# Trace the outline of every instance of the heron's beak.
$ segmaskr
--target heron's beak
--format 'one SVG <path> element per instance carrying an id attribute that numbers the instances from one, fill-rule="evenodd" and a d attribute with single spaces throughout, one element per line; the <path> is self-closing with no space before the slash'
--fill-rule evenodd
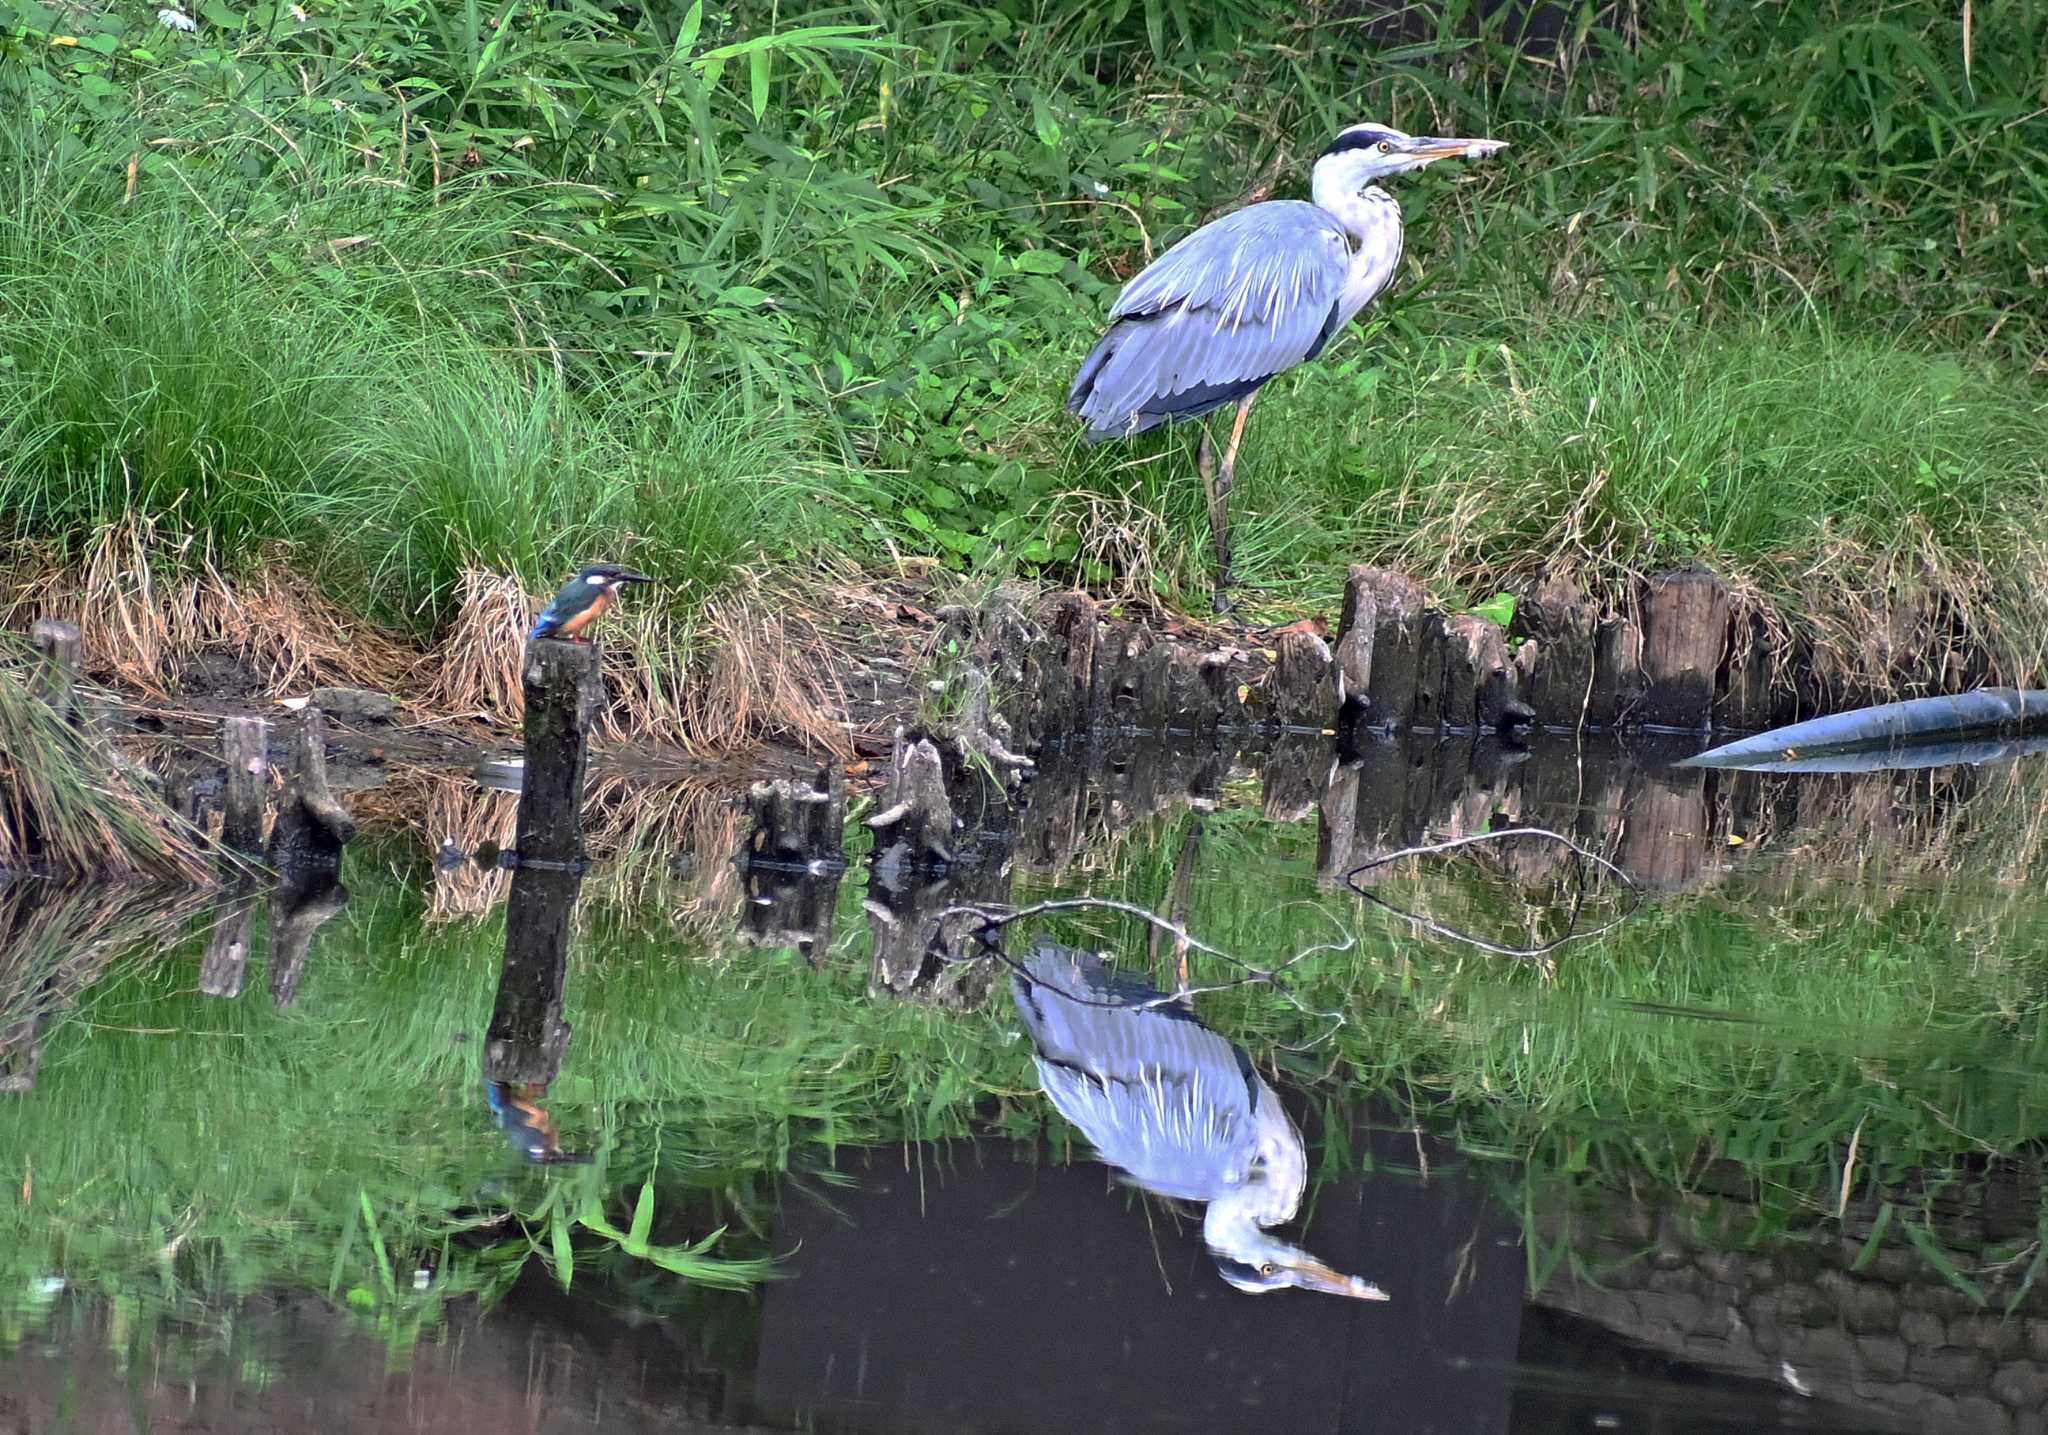
<path id="1" fill-rule="evenodd" d="M 1420 164 L 1427 164 L 1443 158 L 1482 158 L 1490 156 L 1508 147 L 1507 142 L 1495 140 L 1428 137 L 1418 137 L 1408 141 L 1403 147 L 1406 156 Z"/>
<path id="2" fill-rule="evenodd" d="M 1361 1278 L 1340 1273 L 1312 1259 L 1305 1259 L 1285 1265 L 1295 1285 L 1308 1290 L 1365 1300 L 1388 1301 L 1390 1296 L 1376 1285 Z"/>

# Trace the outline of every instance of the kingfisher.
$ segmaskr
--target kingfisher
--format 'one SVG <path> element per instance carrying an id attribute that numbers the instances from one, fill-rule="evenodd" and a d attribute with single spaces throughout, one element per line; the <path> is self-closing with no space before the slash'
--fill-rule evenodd
<path id="1" fill-rule="evenodd" d="M 529 639 L 550 638 L 581 642 L 588 640 L 579 636 L 609 609 L 622 585 L 633 583 L 653 583 L 653 578 L 613 564 L 599 563 L 587 566 L 568 582 L 541 613 L 528 634 Z"/>

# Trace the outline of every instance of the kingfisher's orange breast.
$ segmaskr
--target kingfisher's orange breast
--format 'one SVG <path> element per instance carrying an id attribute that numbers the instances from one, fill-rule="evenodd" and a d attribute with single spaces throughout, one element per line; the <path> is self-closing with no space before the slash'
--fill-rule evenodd
<path id="1" fill-rule="evenodd" d="M 600 618 L 611 604 L 611 592 L 607 590 L 597 594 L 587 607 L 564 622 L 558 630 L 565 635 L 575 635 Z"/>

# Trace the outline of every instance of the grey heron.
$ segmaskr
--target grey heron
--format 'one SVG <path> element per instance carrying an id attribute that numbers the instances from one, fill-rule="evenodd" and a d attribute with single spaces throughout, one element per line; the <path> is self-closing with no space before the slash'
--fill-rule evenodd
<path id="1" fill-rule="evenodd" d="M 1093 954 L 1041 942 L 1013 971 L 1012 994 L 1034 1047 L 1040 1081 L 1055 1107 L 1087 1136 L 1098 1155 L 1144 1189 L 1170 1198 L 1206 1202 L 1202 1235 L 1223 1280 L 1244 1291 L 1261 1292 L 1292 1286 L 1364 1299 L 1386 1300 L 1386 1293 L 1360 1278 L 1341 1274 L 1265 1230 L 1294 1216 L 1305 1186 L 1306 1164 L 1301 1137 L 1269 1085 L 1260 1078 L 1245 1052 L 1199 1021 L 1185 1005 L 1133 978 L 1119 975 Z"/>
<path id="2" fill-rule="evenodd" d="M 1384 125 L 1365 123 L 1345 128 L 1323 151 L 1312 170 L 1311 201 L 1264 200 L 1222 216 L 1178 241 L 1126 284 L 1110 311 L 1110 326 L 1082 364 L 1070 389 L 1068 410 L 1086 420 L 1090 442 L 1136 434 L 1173 420 L 1196 417 L 1234 403 L 1237 412 L 1218 471 L 1210 432 L 1204 427 L 1198 461 L 1207 494 L 1218 565 L 1216 607 L 1225 609 L 1224 591 L 1232 585 L 1228 500 L 1248 413 L 1261 387 L 1279 374 L 1317 356 L 1342 328 L 1389 285 L 1403 253 L 1403 228 L 1399 205 L 1376 181 L 1451 156 L 1489 156 L 1506 146 L 1500 141 L 1413 136 Z"/>

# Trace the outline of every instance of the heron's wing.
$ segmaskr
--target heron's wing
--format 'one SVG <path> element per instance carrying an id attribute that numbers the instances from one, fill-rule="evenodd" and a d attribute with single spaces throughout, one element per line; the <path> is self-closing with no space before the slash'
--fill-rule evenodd
<path id="1" fill-rule="evenodd" d="M 1084 1132 L 1101 1158 L 1150 1191 L 1183 1199 L 1210 1200 L 1244 1179 L 1256 1140 L 1255 1111 L 1260 1084 L 1245 1053 L 1176 1005 L 1148 1005 L 1164 995 L 1144 983 L 1116 975 L 1094 956 L 1043 944 L 1015 972 L 1012 989 L 1024 1024 L 1039 1053 L 1038 1069 L 1047 1094 L 1065 1117 Z"/>
<path id="2" fill-rule="evenodd" d="M 1225 216 L 1184 237 L 1128 283 L 1111 310 L 1112 327 L 1081 367 L 1068 406 L 1104 434 L 1142 428 L 1176 414 L 1201 412 L 1240 395 L 1318 352 L 1340 322 L 1339 303 L 1352 253 L 1348 238 L 1331 214 L 1300 200 L 1254 204 Z"/>

